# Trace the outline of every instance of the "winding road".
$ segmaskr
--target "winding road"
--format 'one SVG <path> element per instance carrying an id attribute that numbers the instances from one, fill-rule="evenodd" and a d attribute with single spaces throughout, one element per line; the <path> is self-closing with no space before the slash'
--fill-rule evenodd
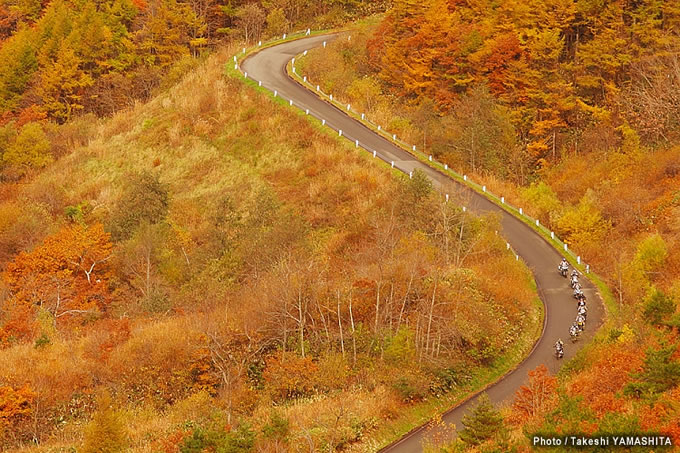
<path id="1" fill-rule="evenodd" d="M 571 357 L 592 337 L 604 318 L 603 304 L 593 285 L 582 277 L 588 301 L 588 324 L 586 330 L 577 343 L 573 344 L 569 341 L 568 329 L 576 315 L 576 305 L 567 281 L 559 275 L 556 268 L 561 259 L 560 253 L 530 227 L 481 195 L 421 162 L 409 153 L 393 144 L 293 80 L 286 74 L 286 65 L 294 57 L 327 41 L 334 39 L 337 35 L 321 35 L 291 41 L 261 50 L 245 59 L 241 65 L 241 70 L 247 73 L 248 78 L 261 82 L 264 87 L 304 110 L 309 110 L 309 114 L 326 121 L 327 126 L 337 131 L 341 130 L 343 135 L 353 142 L 357 139 L 362 147 L 388 163 L 394 162 L 395 167 L 407 173 L 416 169 L 423 171 L 432 181 L 435 188 L 452 194 L 456 193 L 469 202 L 469 209 L 475 212 L 494 212 L 501 215 L 502 234 L 531 270 L 537 284 L 539 296 L 545 305 L 545 319 L 543 333 L 530 354 L 520 365 L 485 390 L 493 403 L 506 403 L 511 400 L 516 390 L 527 380 L 527 372 L 544 363 L 552 373 L 557 372 L 560 366 Z M 380 451 L 399 452 L 421 452 L 424 429 L 420 427 Z M 477 394 L 445 413 L 442 420 L 460 427 L 462 417 L 475 403 Z M 553 346 L 558 337 L 565 341 L 565 358 L 560 361 L 555 359 Z"/>

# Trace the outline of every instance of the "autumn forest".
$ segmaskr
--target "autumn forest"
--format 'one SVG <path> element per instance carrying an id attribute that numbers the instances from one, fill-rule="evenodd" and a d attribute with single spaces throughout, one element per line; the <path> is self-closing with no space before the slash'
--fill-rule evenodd
<path id="1" fill-rule="evenodd" d="M 422 171 L 403 176 L 239 76 L 229 62 L 241 49 L 303 30 L 337 30 L 352 36 L 309 51 L 297 64 L 298 72 L 451 168 L 467 174 L 525 210 L 564 239 L 601 277 L 607 318 L 593 340 L 555 374 L 537 367 L 505 406 L 481 402 L 460 438 L 432 436 L 422 447 L 429 452 L 530 451 L 531 433 L 657 433 L 680 439 L 680 3 L 660 0 L 269 0 L 0 0 L 0 452 L 189 452 L 376 451 L 502 376 L 528 355 L 541 332 L 545 313 L 530 268 L 505 244 L 499 215 L 469 213 L 464 197 L 445 200 Z"/>

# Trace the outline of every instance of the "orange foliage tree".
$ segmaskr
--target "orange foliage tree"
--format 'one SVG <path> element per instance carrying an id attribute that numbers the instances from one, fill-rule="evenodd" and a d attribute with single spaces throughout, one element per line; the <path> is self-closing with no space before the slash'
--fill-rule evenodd
<path id="1" fill-rule="evenodd" d="M 557 378 L 550 375 L 546 366 L 542 364 L 528 373 L 529 381 L 527 385 L 523 385 L 516 391 L 513 406 L 513 415 L 520 420 L 525 420 L 545 413 L 556 401 L 556 396 Z"/>
<path id="2" fill-rule="evenodd" d="M 10 313 L 10 319 L 17 317 L 11 315 L 28 312 L 35 313 L 39 308 L 48 311 L 56 320 L 67 315 L 101 313 L 110 302 L 109 285 L 110 276 L 107 261 L 112 257 L 112 245 L 109 234 L 104 231 L 102 225 L 98 224 L 88 227 L 77 224 L 65 227 L 53 235 L 46 238 L 43 243 L 30 252 L 21 252 L 7 268 L 3 278 L 10 291 L 10 296 L 4 309 Z M 3 327 L 7 328 L 9 322 Z"/>
<path id="3" fill-rule="evenodd" d="M 10 427 L 16 426 L 19 421 L 27 416 L 31 413 L 31 405 L 36 394 L 27 386 L 15 390 L 9 386 L 4 386 L 0 388 L 0 440 L 3 439 L 5 431 Z"/>

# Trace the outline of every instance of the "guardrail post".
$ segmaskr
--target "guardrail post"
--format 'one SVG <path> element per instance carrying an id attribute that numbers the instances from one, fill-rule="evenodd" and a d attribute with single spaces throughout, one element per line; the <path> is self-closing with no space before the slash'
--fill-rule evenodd
<path id="1" fill-rule="evenodd" d="M 260 47 L 262 45 L 262 41 L 259 41 L 258 43 L 258 47 Z"/>
<path id="2" fill-rule="evenodd" d="M 501 203 L 504 204 L 505 202 L 504 201 L 504 197 L 501 197 Z"/>
<path id="3" fill-rule="evenodd" d="M 306 35 L 310 35 L 311 31 L 312 30 L 308 28 L 306 34 Z"/>
<path id="4" fill-rule="evenodd" d="M 342 130 L 339 130 L 338 133 L 341 138 L 342 135 Z"/>
<path id="5" fill-rule="evenodd" d="M 309 115 L 309 109 L 306 109 L 306 115 Z"/>
<path id="6" fill-rule="evenodd" d="M 306 56 L 308 52 L 308 50 L 305 50 L 303 53 L 304 56 Z"/>
<path id="7" fill-rule="evenodd" d="M 319 92 L 320 90 L 320 88 L 318 84 L 316 87 L 316 91 Z"/>
<path id="8" fill-rule="evenodd" d="M 564 251 L 567 251 L 568 249 L 568 247 L 566 243 L 564 245 Z"/>
<path id="9" fill-rule="evenodd" d="M 446 202 L 450 201 L 449 200 L 449 195 L 447 192 L 446 197 Z"/>
<path id="10" fill-rule="evenodd" d="M 244 77 L 247 78 L 248 78 L 248 73 L 246 72 L 244 72 Z"/>
<path id="11" fill-rule="evenodd" d="M 293 105 L 293 101 L 292 98 L 289 102 L 289 105 L 292 106 Z"/>
<path id="12" fill-rule="evenodd" d="M 347 104 L 347 110 L 349 111 L 351 107 L 351 105 L 349 104 Z"/>
<path id="13" fill-rule="evenodd" d="M 365 115 L 363 112 L 361 115 L 361 120 L 364 120 L 365 119 Z"/>
<path id="14" fill-rule="evenodd" d="M 285 40 L 287 35 L 285 34 L 287 33 L 284 33 L 282 39 L 284 39 Z"/>
<path id="15" fill-rule="evenodd" d="M 355 140 L 355 147 L 358 148 L 359 146 L 359 141 L 357 140 Z"/>
<path id="16" fill-rule="evenodd" d="M 539 226 L 539 221 L 537 218 L 535 224 L 536 222 L 536 226 Z"/>
<path id="17" fill-rule="evenodd" d="M 465 206 L 462 208 L 463 212 L 467 212 L 465 211 L 467 210 Z"/>
<path id="18" fill-rule="evenodd" d="M 555 235 L 553 231 L 551 231 L 551 239 L 555 240 L 553 239 L 555 239 Z"/>
<path id="19" fill-rule="evenodd" d="M 523 215 L 523 208 L 519 208 L 519 211 L 520 215 Z"/>
<path id="20" fill-rule="evenodd" d="M 590 272 L 590 268 L 589 264 L 587 265 L 586 266 L 586 273 L 589 273 Z"/>
<path id="21" fill-rule="evenodd" d="M 374 159 L 376 156 L 377 158 L 377 153 L 374 149 L 373 154 Z"/>
<path id="22" fill-rule="evenodd" d="M 445 164 L 444 167 L 445 170 L 448 170 L 448 164 Z"/>
<path id="23" fill-rule="evenodd" d="M 432 162 L 432 155 L 429 155 L 429 161 Z"/>
<path id="24" fill-rule="evenodd" d="M 483 192 L 486 193 L 486 187 L 485 184 L 482 188 Z"/>
<path id="25" fill-rule="evenodd" d="M 581 265 L 579 264 L 581 264 L 581 257 L 579 256 L 577 256 L 577 264 Z"/>
<path id="26" fill-rule="evenodd" d="M 245 54 L 246 53 L 246 49 L 245 46 L 242 50 L 242 53 Z"/>
<path id="27" fill-rule="evenodd" d="M 331 103 L 333 100 L 333 96 L 331 93 L 329 96 Z"/>
<path id="28" fill-rule="evenodd" d="M 238 70 L 238 64 L 235 64 L 234 67 L 235 70 Z"/>
<path id="29" fill-rule="evenodd" d="M 510 244 L 508 243 L 506 243 L 506 249 L 509 250 L 510 248 Z"/>
<path id="30" fill-rule="evenodd" d="M 394 168 L 394 161 L 391 161 L 391 167 Z"/>
<path id="31" fill-rule="evenodd" d="M 235 63 L 237 62 L 237 58 L 234 54 L 233 59 Z"/>
<path id="32" fill-rule="evenodd" d="M 393 139 L 395 142 L 397 137 L 396 134 L 393 134 Z"/>
<path id="33" fill-rule="evenodd" d="M 278 93 L 276 89 L 274 92 L 274 97 L 278 97 L 277 96 Z"/>
<path id="34" fill-rule="evenodd" d="M 516 257 L 516 261 L 520 260 L 519 259 L 519 255 L 515 255 Z"/>
<path id="35" fill-rule="evenodd" d="M 413 145 L 412 147 L 412 151 L 415 152 L 416 150 L 416 145 Z"/>
<path id="36" fill-rule="evenodd" d="M 258 81 L 258 86 L 261 87 L 262 85 L 262 81 Z"/>
<path id="37" fill-rule="evenodd" d="M 327 42 L 325 41 L 323 41 L 323 47 L 326 48 Z"/>
<path id="38" fill-rule="evenodd" d="M 295 58 L 294 56 L 291 60 L 291 65 L 294 66 L 295 62 Z"/>
<path id="39" fill-rule="evenodd" d="M 322 126 L 325 126 L 326 122 L 326 120 L 324 119 L 322 119 Z"/>
<path id="40" fill-rule="evenodd" d="M 303 78 L 303 82 L 305 82 L 306 84 L 307 80 L 307 76 L 304 76 Z"/>
<path id="41" fill-rule="evenodd" d="M 409 178 L 412 179 L 413 175 L 413 174 L 412 170 L 410 173 L 409 171 Z"/>
<path id="42" fill-rule="evenodd" d="M 464 181 L 467 181 L 467 177 L 468 176 L 464 175 L 463 176 Z"/>

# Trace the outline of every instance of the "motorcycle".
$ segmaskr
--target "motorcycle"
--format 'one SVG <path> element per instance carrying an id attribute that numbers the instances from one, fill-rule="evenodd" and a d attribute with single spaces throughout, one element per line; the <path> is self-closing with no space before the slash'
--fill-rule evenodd
<path id="1" fill-rule="evenodd" d="M 585 296 L 583 292 L 581 289 L 580 285 L 577 285 L 574 289 L 573 293 L 573 297 L 578 300 L 579 299 Z"/>
<path id="2" fill-rule="evenodd" d="M 574 288 L 578 285 L 580 285 L 579 282 L 578 277 L 572 276 L 571 281 L 571 287 Z"/>
<path id="3" fill-rule="evenodd" d="M 564 265 L 564 263 L 560 263 L 558 266 L 558 270 L 562 277 L 567 277 L 568 270 L 568 266 Z"/>
<path id="4" fill-rule="evenodd" d="M 583 318 L 587 320 L 587 308 L 584 306 L 579 306 L 577 310 L 577 314 L 581 316 L 583 316 Z"/>
<path id="5" fill-rule="evenodd" d="M 578 328 L 581 332 L 584 331 L 585 327 L 586 320 L 584 316 L 580 315 L 578 315 L 576 319 L 576 323 Z"/>
<path id="6" fill-rule="evenodd" d="M 558 341 L 555 345 L 555 355 L 557 359 L 559 359 L 563 358 L 564 354 L 562 343 Z"/>
<path id="7" fill-rule="evenodd" d="M 569 332 L 572 343 L 575 343 L 577 340 L 580 333 L 577 326 L 574 324 L 570 327 Z"/>

